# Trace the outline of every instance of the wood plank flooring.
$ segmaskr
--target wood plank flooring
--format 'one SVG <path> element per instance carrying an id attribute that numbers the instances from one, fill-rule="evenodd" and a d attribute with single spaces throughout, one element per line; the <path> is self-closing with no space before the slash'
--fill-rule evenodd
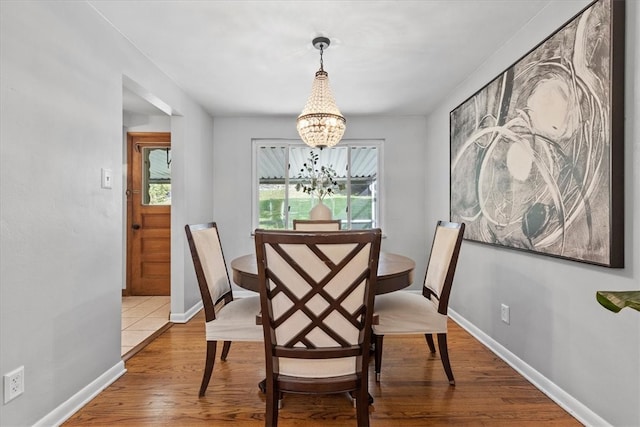
<path id="1" fill-rule="evenodd" d="M 126 362 L 127 373 L 90 402 L 63 425 L 68 426 L 264 426 L 265 399 L 256 385 L 264 376 L 264 357 L 262 344 L 237 342 L 232 345 L 227 361 L 221 362 L 218 356 L 206 397 L 198 398 L 205 356 L 204 317 L 202 312 L 186 324 L 175 324 L 140 352 Z M 449 351 L 457 386 L 449 386 L 439 357 L 430 355 L 423 336 L 385 337 L 381 383 L 376 383 L 371 362 L 369 390 L 376 400 L 370 409 L 372 426 L 414 426 L 437 425 L 482 426 L 580 426 L 578 422 L 457 325 L 450 320 Z M 319 396 L 285 395 L 284 405 L 280 412 L 280 426 L 356 426 L 355 410 L 346 395 Z"/>

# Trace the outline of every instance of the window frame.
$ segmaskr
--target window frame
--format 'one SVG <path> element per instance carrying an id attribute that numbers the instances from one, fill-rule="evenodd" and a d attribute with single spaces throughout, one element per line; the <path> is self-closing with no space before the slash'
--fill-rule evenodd
<path id="1" fill-rule="evenodd" d="M 347 153 L 348 158 L 347 195 L 349 202 L 349 210 L 346 214 L 350 230 L 351 227 L 351 147 L 375 147 L 378 153 L 377 160 L 377 192 L 376 209 L 374 216 L 376 219 L 376 228 L 383 229 L 385 207 L 384 202 L 385 198 L 384 181 L 384 138 L 374 138 L 370 139 L 342 139 L 338 145 L 348 148 Z M 258 228 L 259 224 L 259 196 L 258 167 L 257 163 L 258 157 L 258 150 L 262 147 L 285 147 L 285 162 L 289 166 L 289 146 L 309 148 L 302 140 L 298 139 L 276 138 L 252 138 L 252 189 L 251 194 L 252 200 L 251 205 L 252 219 L 251 217 L 252 231 Z M 285 196 L 287 203 L 287 211 L 285 215 L 285 223 L 288 228 L 289 184 L 289 174 L 285 172 Z"/>

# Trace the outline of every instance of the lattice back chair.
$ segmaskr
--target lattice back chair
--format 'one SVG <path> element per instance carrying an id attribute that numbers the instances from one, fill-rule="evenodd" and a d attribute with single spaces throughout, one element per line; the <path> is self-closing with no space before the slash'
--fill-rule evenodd
<path id="1" fill-rule="evenodd" d="M 309 220 L 293 219 L 293 229 L 299 231 L 339 231 L 341 226 L 341 220 Z"/>
<path id="2" fill-rule="evenodd" d="M 361 231 L 325 232 L 285 232 L 256 230 L 255 237 L 266 358 L 267 384 L 266 426 L 276 426 L 278 419 L 278 402 L 282 393 L 326 394 L 352 391 L 355 395 L 358 426 L 369 426 L 368 374 L 371 328 L 381 234 L 379 229 Z"/>
<path id="3" fill-rule="evenodd" d="M 441 360 L 450 385 L 456 385 L 449 360 L 447 344 L 447 321 L 448 303 L 464 232 L 465 224 L 442 221 L 438 220 L 421 295 L 407 292 L 395 292 L 377 296 L 375 303 L 375 312 L 378 323 L 372 326 L 375 342 L 375 363 L 376 381 L 380 381 L 382 358 L 383 336 L 390 335 L 424 334 L 431 353 L 436 353 L 432 334 L 437 334 Z"/>
<path id="4" fill-rule="evenodd" d="M 186 225 L 185 230 L 191 253 L 202 299 L 205 313 L 205 325 L 207 346 L 205 368 L 200 389 L 199 396 L 204 396 L 214 367 L 217 341 L 224 341 L 221 360 L 226 360 L 232 341 L 244 341 L 261 342 L 263 338 L 262 327 L 255 322 L 260 310 L 259 295 L 234 300 L 216 222 L 202 224 Z"/>

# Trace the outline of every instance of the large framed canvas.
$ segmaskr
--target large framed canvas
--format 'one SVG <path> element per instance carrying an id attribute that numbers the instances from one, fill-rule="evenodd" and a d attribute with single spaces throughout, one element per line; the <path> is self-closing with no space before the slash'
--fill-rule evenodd
<path id="1" fill-rule="evenodd" d="M 608 267 L 624 267 L 623 215 L 624 87 L 624 0 L 596 0 L 450 113 L 451 174 L 450 203 L 450 220 L 466 223 L 465 239 Z"/>

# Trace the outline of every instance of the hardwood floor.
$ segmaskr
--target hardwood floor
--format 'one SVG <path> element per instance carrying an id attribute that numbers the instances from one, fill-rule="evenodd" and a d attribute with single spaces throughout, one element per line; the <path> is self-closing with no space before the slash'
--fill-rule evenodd
<path id="1" fill-rule="evenodd" d="M 233 343 L 226 363 L 219 360 L 220 345 L 211 381 L 205 397 L 197 398 L 205 359 L 204 317 L 202 312 L 186 324 L 176 324 L 126 362 L 127 373 L 90 402 L 63 425 L 68 426 L 162 426 L 166 425 L 179 426 L 264 426 L 265 399 L 256 385 L 265 375 L 262 343 Z M 457 325 L 449 321 L 449 354 L 456 381 L 455 388 L 449 385 L 438 356 L 430 356 L 423 336 L 385 337 L 381 383 L 376 383 L 372 362 L 370 369 L 370 392 L 376 400 L 370 409 L 372 426 L 414 426 L 437 425 L 492 426 L 580 426 L 578 422 Z M 283 407 L 280 411 L 280 426 L 356 426 L 355 409 L 345 395 L 319 396 L 285 395 Z"/>

